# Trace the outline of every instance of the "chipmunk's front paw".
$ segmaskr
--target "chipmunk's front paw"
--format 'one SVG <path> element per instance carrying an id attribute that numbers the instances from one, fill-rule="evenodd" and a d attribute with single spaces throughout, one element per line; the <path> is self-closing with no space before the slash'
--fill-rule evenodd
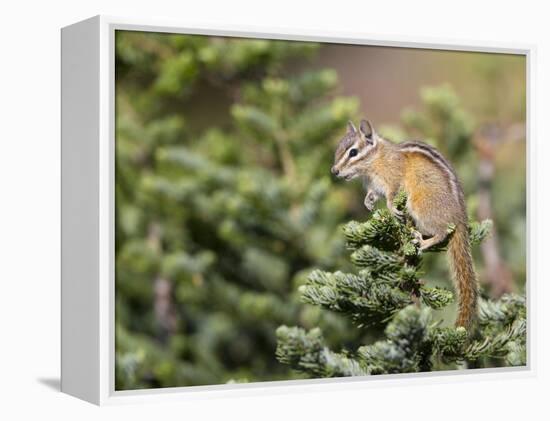
<path id="1" fill-rule="evenodd" d="M 364 205 L 369 212 L 372 212 L 374 209 L 376 201 L 376 198 L 374 194 L 370 193 L 368 194 L 367 194 L 364 200 Z"/>

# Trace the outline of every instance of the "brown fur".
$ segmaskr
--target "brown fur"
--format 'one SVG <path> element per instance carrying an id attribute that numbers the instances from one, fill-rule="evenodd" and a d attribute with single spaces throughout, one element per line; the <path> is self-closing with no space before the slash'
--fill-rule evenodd
<path id="1" fill-rule="evenodd" d="M 448 252 L 451 268 L 454 275 L 454 279 L 457 290 L 459 294 L 458 307 L 458 314 L 455 325 L 469 328 L 474 321 L 477 311 L 477 304 L 478 290 L 475 269 L 474 271 L 473 263 L 469 241 L 469 235 L 467 225 L 459 224 L 449 240 Z"/>
<path id="2" fill-rule="evenodd" d="M 420 142 L 410 142 L 395 144 L 378 136 L 370 123 L 363 121 L 359 132 L 350 124 L 347 135 L 341 142 L 335 154 L 335 163 L 331 171 L 347 180 L 357 177 L 365 178 L 369 187 L 365 201 L 372 208 L 374 199 L 384 196 L 389 209 L 398 212 L 393 206 L 394 197 L 400 190 L 404 190 L 408 197 L 407 210 L 413 219 L 419 232 L 420 249 L 424 250 L 446 239 L 449 224 L 454 224 L 456 228 L 449 241 L 448 254 L 459 301 L 456 325 L 469 328 L 477 311 L 477 281 L 472 260 L 463 190 L 454 170 L 448 161 L 435 148 Z M 354 148 L 358 149 L 358 155 L 354 157 L 349 156 L 349 151 Z"/>

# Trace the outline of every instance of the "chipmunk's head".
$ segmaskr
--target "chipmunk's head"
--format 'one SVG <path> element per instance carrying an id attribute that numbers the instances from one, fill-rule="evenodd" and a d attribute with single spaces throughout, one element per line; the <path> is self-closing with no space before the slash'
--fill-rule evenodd
<path id="1" fill-rule="evenodd" d="M 357 130 L 351 121 L 348 122 L 347 133 L 340 141 L 336 150 L 334 164 L 331 170 L 333 174 L 348 181 L 361 175 L 368 165 L 369 161 L 376 151 L 379 142 L 379 138 L 370 122 L 362 119 L 359 130 Z"/>

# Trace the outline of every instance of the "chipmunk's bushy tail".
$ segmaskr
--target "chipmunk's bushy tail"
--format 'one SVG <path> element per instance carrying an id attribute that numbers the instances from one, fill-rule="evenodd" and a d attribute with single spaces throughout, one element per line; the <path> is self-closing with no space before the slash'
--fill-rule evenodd
<path id="1" fill-rule="evenodd" d="M 456 228 L 450 239 L 448 247 L 448 251 L 451 269 L 458 294 L 458 313 L 456 321 L 456 326 L 461 326 L 467 329 L 470 328 L 477 315 L 477 309 L 478 287 L 476 275 L 473 264 L 467 224 L 460 223 Z"/>

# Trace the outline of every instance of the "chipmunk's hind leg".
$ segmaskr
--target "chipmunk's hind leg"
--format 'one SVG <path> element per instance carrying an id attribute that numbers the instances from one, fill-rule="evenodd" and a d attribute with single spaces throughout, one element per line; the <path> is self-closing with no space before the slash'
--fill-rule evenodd
<path id="1" fill-rule="evenodd" d="M 423 251 L 445 240 L 448 234 L 448 222 L 456 220 L 456 216 L 446 208 L 444 201 L 437 196 L 426 191 L 422 194 L 417 191 L 412 193 L 408 196 L 407 209 L 413 220 L 418 233 L 415 237 L 421 251 Z"/>
<path id="2" fill-rule="evenodd" d="M 433 246 L 442 242 L 448 237 L 448 223 L 444 222 L 447 218 L 440 220 L 436 217 L 430 217 L 425 213 L 422 218 L 419 218 L 419 214 L 416 209 L 409 209 L 415 226 L 415 241 L 419 246 L 420 251 L 426 250 Z"/>
<path id="3" fill-rule="evenodd" d="M 447 231 L 438 232 L 430 238 L 424 239 L 419 231 L 414 232 L 415 237 L 415 241 L 419 244 L 420 251 L 423 251 L 445 240 L 447 236 Z"/>

